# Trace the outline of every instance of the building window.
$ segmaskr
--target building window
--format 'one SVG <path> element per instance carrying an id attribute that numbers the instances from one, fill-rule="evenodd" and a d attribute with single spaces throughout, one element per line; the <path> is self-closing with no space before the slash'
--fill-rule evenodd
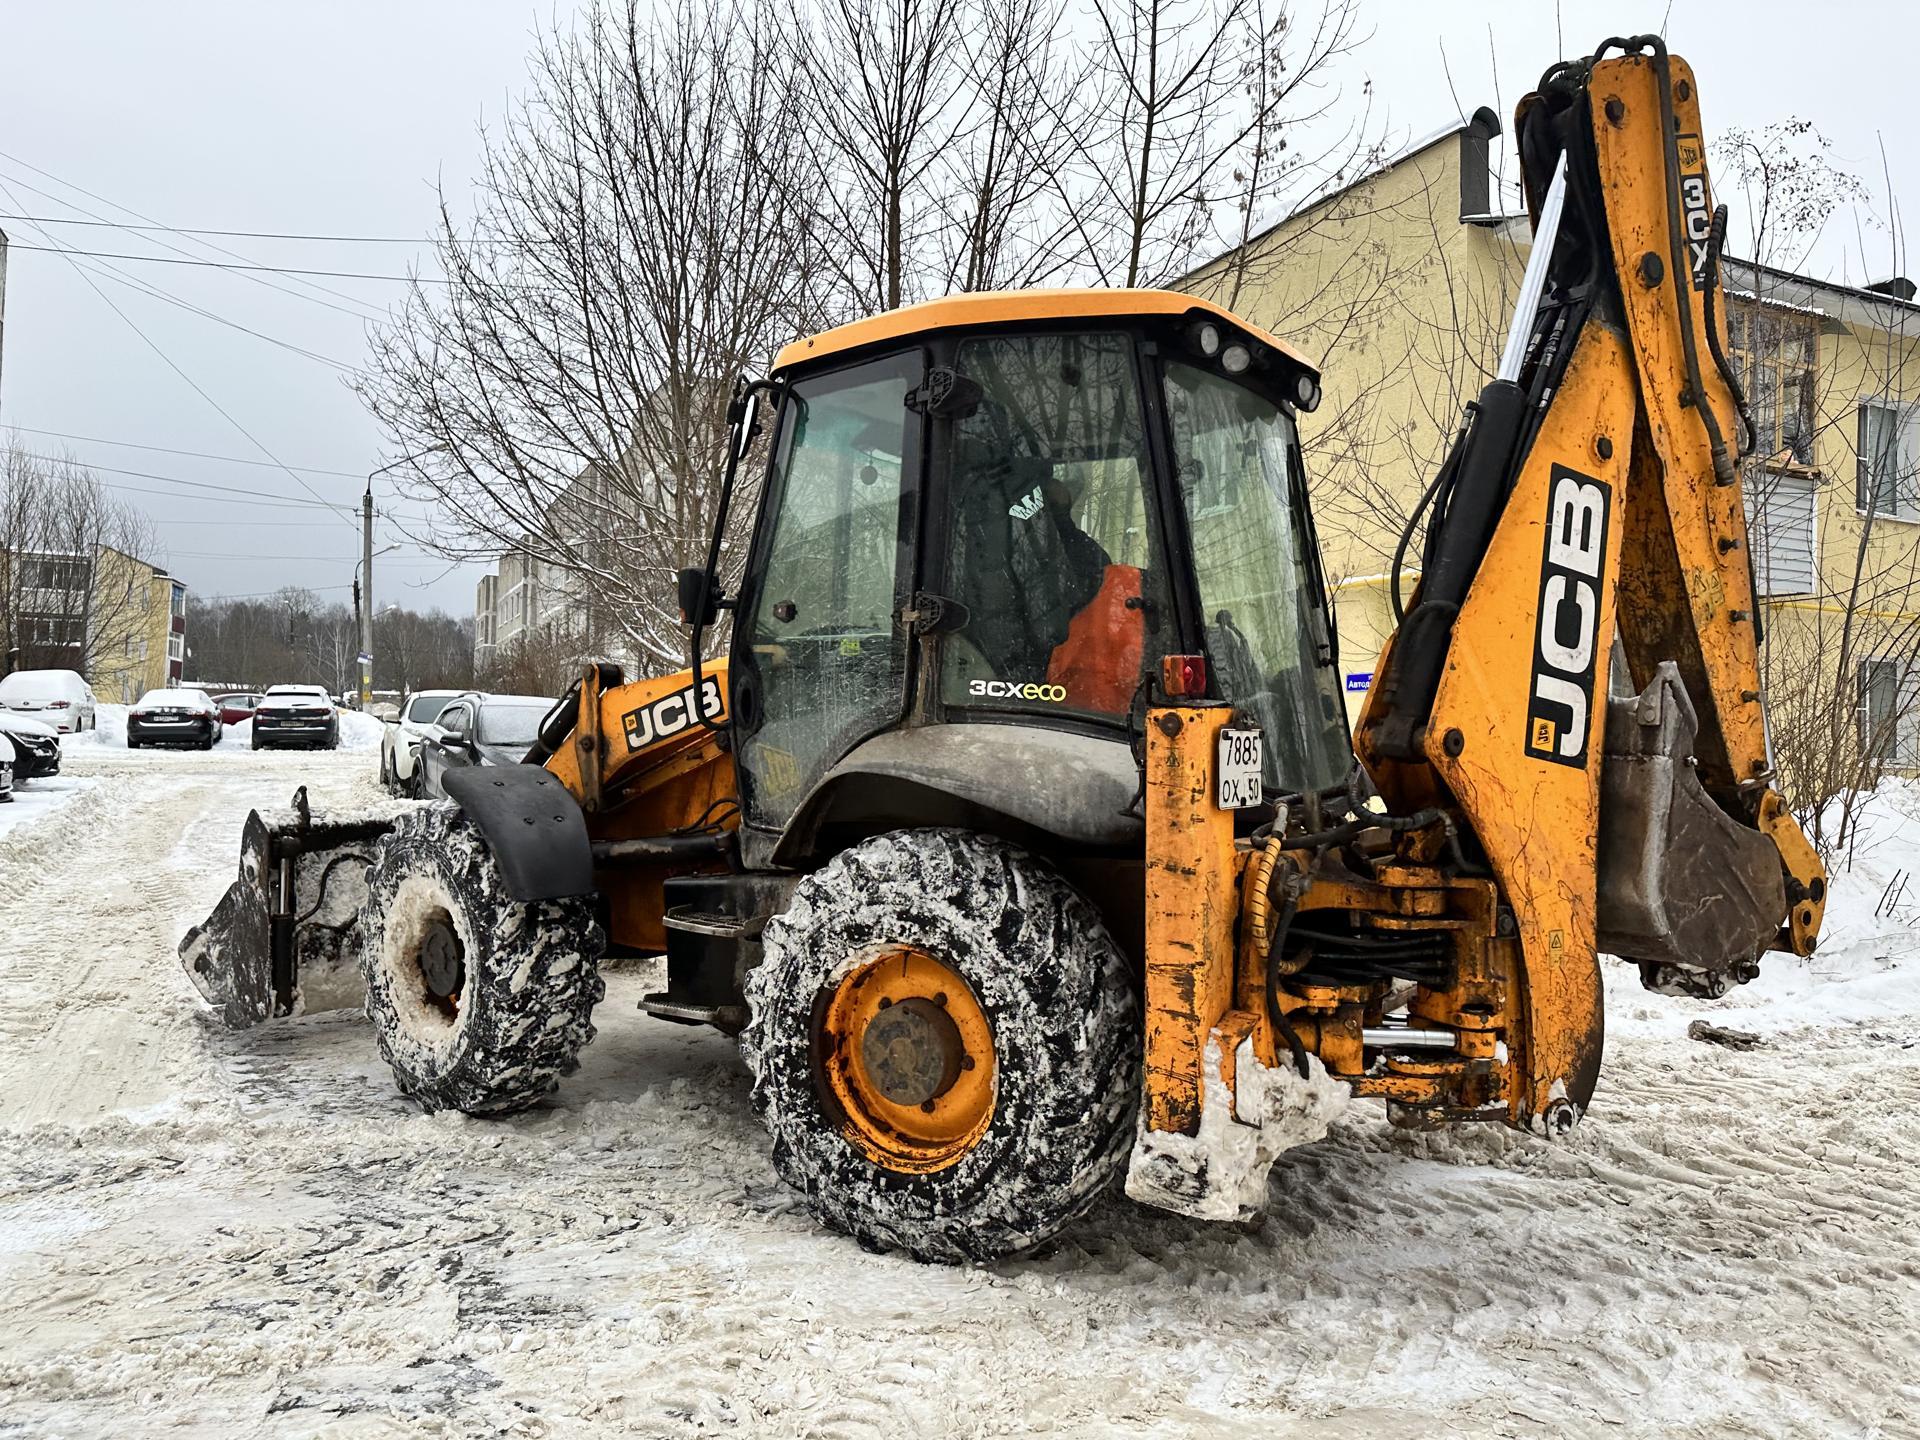
<path id="1" fill-rule="evenodd" d="M 1763 597 L 1811 594 L 1815 588 L 1816 522 L 1816 482 L 1813 476 L 1762 470 L 1749 474 L 1742 489 L 1757 592 Z"/>
<path id="2" fill-rule="evenodd" d="M 1756 457 L 1768 465 L 1812 467 L 1816 409 L 1817 317 L 1730 299 L 1726 310 L 1730 358 L 1745 390 L 1756 433 Z"/>
<path id="3" fill-rule="evenodd" d="M 1916 481 L 1916 417 L 1920 413 L 1880 401 L 1862 401 L 1858 411 L 1856 431 L 1856 507 L 1864 514 L 1911 520 L 1920 518 L 1920 485 Z"/>
<path id="4" fill-rule="evenodd" d="M 1892 659 L 1876 658 L 1862 661 L 1859 668 L 1861 739 L 1863 751 L 1871 758 L 1887 764 L 1902 766 L 1920 765 L 1920 692 L 1920 672 Z"/>

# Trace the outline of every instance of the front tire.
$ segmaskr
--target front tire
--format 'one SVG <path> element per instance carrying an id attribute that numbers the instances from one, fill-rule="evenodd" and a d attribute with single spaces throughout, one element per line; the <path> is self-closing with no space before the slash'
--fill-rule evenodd
<path id="1" fill-rule="evenodd" d="M 590 1011 L 605 992 L 596 968 L 605 941 L 588 897 L 521 903 L 507 898 L 495 858 L 472 822 L 452 805 L 405 815 L 382 842 L 368 871 L 362 930 L 368 1017 L 400 1089 L 429 1111 L 454 1109 L 473 1114 L 506 1114 L 527 1108 L 557 1088 L 561 1076 L 577 1068 L 577 1053 L 594 1037 Z"/>
<path id="2" fill-rule="evenodd" d="M 896 832 L 859 843 L 801 881 L 787 910 L 767 926 L 763 961 L 746 978 L 750 1019 L 742 1040 L 757 1109 L 774 1137 L 774 1164 L 823 1222 L 875 1249 L 899 1249 L 924 1261 L 991 1261 L 1032 1249 L 1086 1210 L 1122 1172 L 1131 1146 L 1140 1085 L 1140 1016 L 1130 967 L 1090 903 L 1044 862 L 997 838 L 943 829 Z"/>

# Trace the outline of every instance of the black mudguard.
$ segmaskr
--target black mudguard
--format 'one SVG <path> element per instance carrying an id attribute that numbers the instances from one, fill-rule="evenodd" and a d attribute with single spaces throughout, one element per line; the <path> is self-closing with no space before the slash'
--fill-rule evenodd
<path id="1" fill-rule="evenodd" d="M 444 772 L 441 783 L 446 793 L 478 827 L 498 863 L 504 889 L 513 900 L 524 902 L 588 895 L 594 893 L 593 860 L 584 816 L 572 794 L 549 771 L 533 765 L 468 766 Z"/>

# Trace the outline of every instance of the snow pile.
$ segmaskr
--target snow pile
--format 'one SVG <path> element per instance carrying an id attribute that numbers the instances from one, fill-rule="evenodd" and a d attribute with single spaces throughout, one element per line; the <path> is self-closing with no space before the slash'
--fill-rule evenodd
<path id="1" fill-rule="evenodd" d="M 1275 1159 L 1285 1151 L 1323 1139 L 1352 1098 L 1347 1085 L 1330 1077 L 1317 1056 L 1308 1056 L 1309 1074 L 1303 1078 L 1291 1064 L 1269 1069 L 1255 1057 L 1251 1039 L 1242 1040 L 1235 1052 L 1235 1083 L 1231 1090 L 1221 1075 L 1224 1057 L 1218 1029 L 1210 1034 L 1203 1061 L 1205 1078 L 1199 1134 L 1150 1131 L 1141 1123 L 1127 1177 L 1126 1192 L 1133 1199 L 1201 1219 L 1246 1220 L 1266 1209 L 1269 1172 Z"/>
<path id="2" fill-rule="evenodd" d="M 67 746 L 106 746 L 124 748 L 126 741 L 126 724 L 129 705 L 96 701 L 94 727 L 88 731 L 62 737 L 63 754 Z"/>
<path id="3" fill-rule="evenodd" d="M 359 711 L 341 710 L 339 714 L 339 747 L 344 750 L 362 752 L 378 751 L 386 724 L 376 717 Z"/>
<path id="4" fill-rule="evenodd" d="M 15 782 L 13 803 L 0 805 L 0 838 L 6 838 L 36 824 L 99 782 L 91 777 L 56 775 Z"/>

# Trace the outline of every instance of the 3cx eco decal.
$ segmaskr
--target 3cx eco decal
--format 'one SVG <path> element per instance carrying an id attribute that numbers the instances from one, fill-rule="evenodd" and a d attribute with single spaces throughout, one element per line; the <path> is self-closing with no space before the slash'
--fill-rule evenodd
<path id="1" fill-rule="evenodd" d="M 694 687 L 690 685 L 623 715 L 622 725 L 629 751 L 637 751 L 655 742 L 683 732 L 702 718 L 718 719 L 725 707 L 717 677 L 702 677 L 699 714 L 694 711 Z"/>
<path id="2" fill-rule="evenodd" d="M 1597 627 L 1610 512 L 1610 488 L 1604 483 L 1555 464 L 1552 471 L 1531 680 L 1525 753 L 1532 757 L 1578 768 L 1586 767 L 1597 656 Z"/>
<path id="3" fill-rule="evenodd" d="M 1007 682 L 994 680 L 974 680 L 969 683 L 968 694 L 975 698 L 1040 701 L 1054 703 L 1064 702 L 1068 696 L 1065 686 L 1049 684 Z"/>
<path id="4" fill-rule="evenodd" d="M 1693 288 L 1697 291 L 1704 290 L 1708 280 L 1709 242 L 1712 220 L 1706 174 L 1705 151 L 1700 136 L 1688 134 L 1676 136 L 1676 142 L 1683 216 Z"/>

